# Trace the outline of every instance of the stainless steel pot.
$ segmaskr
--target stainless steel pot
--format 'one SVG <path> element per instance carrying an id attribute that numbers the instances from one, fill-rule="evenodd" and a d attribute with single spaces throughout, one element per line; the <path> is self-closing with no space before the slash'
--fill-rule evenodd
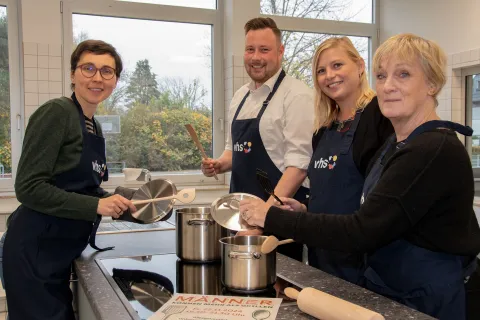
<path id="1" fill-rule="evenodd" d="M 176 209 L 176 252 L 178 257 L 183 260 L 198 262 L 207 262 L 220 260 L 220 246 L 219 239 L 226 235 L 227 230 L 223 228 L 213 220 L 209 207 L 189 207 Z"/>
<path id="2" fill-rule="evenodd" d="M 265 289 L 274 284 L 276 280 L 276 250 L 273 251 L 266 255 L 261 253 L 261 245 L 268 238 L 265 236 L 238 236 L 236 237 L 227 237 L 220 239 L 222 258 L 222 281 L 223 285 L 230 289 L 245 291 L 253 291 Z"/>
<path id="3" fill-rule="evenodd" d="M 177 293 L 199 294 L 206 295 L 221 295 L 222 287 L 220 277 L 221 272 L 220 267 L 220 263 L 188 263 L 177 259 L 176 268 L 176 289 Z"/>

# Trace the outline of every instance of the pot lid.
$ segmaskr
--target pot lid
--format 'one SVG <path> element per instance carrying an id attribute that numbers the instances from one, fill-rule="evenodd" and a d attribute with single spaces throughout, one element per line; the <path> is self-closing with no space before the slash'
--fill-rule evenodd
<path id="1" fill-rule="evenodd" d="M 171 196 L 177 193 L 175 185 L 170 180 L 156 179 L 146 183 L 135 192 L 131 200 L 134 201 L 152 199 Z M 174 199 L 170 200 L 140 205 L 137 205 L 137 211 L 131 214 L 134 218 L 144 223 L 152 223 L 160 220 L 168 214 L 173 209 Z"/>
<path id="2" fill-rule="evenodd" d="M 257 196 L 246 193 L 232 193 L 223 196 L 217 199 L 212 203 L 211 208 L 211 213 L 213 218 L 217 223 L 226 228 L 230 230 L 237 231 L 244 231 L 249 230 L 256 229 L 256 227 L 248 225 L 246 221 L 241 217 L 239 209 L 239 204 L 240 200 L 249 199 L 261 199 Z"/>

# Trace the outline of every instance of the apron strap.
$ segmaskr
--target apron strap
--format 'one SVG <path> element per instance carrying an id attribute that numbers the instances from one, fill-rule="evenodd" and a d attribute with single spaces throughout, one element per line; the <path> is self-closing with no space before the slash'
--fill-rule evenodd
<path id="1" fill-rule="evenodd" d="M 272 89 L 272 90 L 262 104 L 262 107 L 257 116 L 257 120 L 261 118 L 266 108 L 276 92 L 279 86 L 285 77 L 286 75 L 285 71 L 282 69 Z M 239 105 L 232 121 L 232 122 L 236 120 L 246 100 L 250 93 L 250 89 L 243 98 Z"/>
<path id="2" fill-rule="evenodd" d="M 363 112 L 363 109 L 357 111 L 353 121 L 350 127 L 346 133 L 340 150 L 340 155 L 344 155 L 348 153 L 353 141 L 356 130 L 360 121 L 361 116 Z"/>

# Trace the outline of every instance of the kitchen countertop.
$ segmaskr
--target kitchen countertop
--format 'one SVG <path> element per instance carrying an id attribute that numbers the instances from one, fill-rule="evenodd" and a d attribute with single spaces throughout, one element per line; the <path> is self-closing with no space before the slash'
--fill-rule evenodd
<path id="1" fill-rule="evenodd" d="M 79 282 L 83 287 L 98 320 L 131 320 L 132 318 L 96 263 L 94 259 L 149 255 L 171 253 L 175 253 L 175 231 L 171 230 L 158 231 L 101 235 L 97 235 L 97 243 L 100 247 L 105 246 L 116 245 L 115 251 L 97 252 L 88 247 L 74 263 Z M 378 312 L 382 314 L 388 320 L 403 320 L 407 319 L 428 320 L 433 318 L 354 285 L 309 266 L 296 261 L 282 255 L 277 254 L 277 274 L 295 285 L 302 287 L 312 287 Z M 295 306 L 285 306 L 280 308 L 276 319 L 285 320 L 314 319 L 302 312 Z"/>

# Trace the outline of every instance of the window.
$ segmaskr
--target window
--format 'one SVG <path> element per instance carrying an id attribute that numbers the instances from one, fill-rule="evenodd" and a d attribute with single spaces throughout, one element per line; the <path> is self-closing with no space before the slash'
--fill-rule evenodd
<path id="1" fill-rule="evenodd" d="M 18 33 L 16 17 L 17 14 L 15 1 L 0 1 L 0 190 L 12 190 L 21 148 L 21 136 L 23 127 L 21 119 L 22 114 L 20 105 L 19 78 L 19 62 L 18 41 Z"/>
<path id="2" fill-rule="evenodd" d="M 471 74 L 466 76 L 466 124 L 472 127 L 474 131 L 472 137 L 468 137 L 466 141 L 466 145 L 471 157 L 472 166 L 474 170 L 475 177 L 480 179 L 480 92 L 476 90 L 478 82 L 480 79 L 480 74 Z M 471 70 L 474 72 L 478 70 Z"/>
<path id="3" fill-rule="evenodd" d="M 337 36 L 338 35 L 333 35 L 314 33 L 310 33 L 286 31 L 282 31 L 282 41 L 285 45 L 285 49 L 283 63 L 283 68 L 287 74 L 291 75 L 303 81 L 311 87 L 313 87 L 313 78 L 311 73 L 312 65 L 312 59 L 318 46 L 328 38 Z M 368 70 L 369 56 L 369 37 L 350 37 L 350 38 L 366 63 L 366 70 Z"/>
<path id="4" fill-rule="evenodd" d="M 216 66 L 212 59 L 221 47 L 221 43 L 215 47 L 214 34 L 217 13 L 211 10 L 202 21 L 198 21 L 205 9 L 188 9 L 195 17 L 190 20 L 176 17 L 174 7 L 158 5 L 135 4 L 138 10 L 159 18 L 131 14 L 131 3 L 118 2 L 106 15 L 101 10 L 92 11 L 72 8 L 69 14 L 72 31 L 65 43 L 71 40 L 71 47 L 65 54 L 65 64 L 74 46 L 86 39 L 100 39 L 113 45 L 122 57 L 124 68 L 116 88 L 111 96 L 97 107 L 96 117 L 101 122 L 106 140 L 107 162 L 111 178 L 107 184 L 121 184 L 123 179 L 122 169 L 128 167 L 148 169 L 154 177 L 167 177 L 176 183 L 217 183 L 212 179 L 206 179 L 200 171 L 201 154 L 197 150 L 184 125 L 189 123 L 193 125 L 206 152 L 210 157 L 219 156 L 224 147 L 223 134 L 214 118 L 223 118 L 223 105 L 214 102 L 223 101 L 223 89 L 218 93 L 222 95 L 219 100 L 212 90 L 216 75 Z M 163 12 L 167 7 L 171 13 Z M 158 10 L 158 15 L 150 10 Z"/>
<path id="5" fill-rule="evenodd" d="M 216 0 L 115 0 L 117 1 L 132 2 L 143 3 L 156 4 L 176 6 L 180 6 L 198 8 L 212 9 L 216 9 Z"/>
<path id="6" fill-rule="evenodd" d="M 378 10 L 373 10 L 378 1 L 367 0 L 260 0 L 260 12 L 266 17 L 270 17 L 275 20 L 278 26 L 282 30 L 282 39 L 285 46 L 285 50 L 283 66 L 287 73 L 303 81 L 313 87 L 311 71 L 312 64 L 311 60 L 317 47 L 325 40 L 334 36 L 348 36 L 351 40 L 365 61 L 367 73 L 371 74 L 371 58 L 378 44 L 378 35 L 376 23 L 372 23 L 379 20 L 372 14 Z"/>
<path id="7" fill-rule="evenodd" d="M 372 23 L 373 19 L 372 0 L 296 0 L 292 1 L 288 0 L 261 0 L 261 13 L 264 14 L 286 16 L 302 18 L 355 22 Z"/>

